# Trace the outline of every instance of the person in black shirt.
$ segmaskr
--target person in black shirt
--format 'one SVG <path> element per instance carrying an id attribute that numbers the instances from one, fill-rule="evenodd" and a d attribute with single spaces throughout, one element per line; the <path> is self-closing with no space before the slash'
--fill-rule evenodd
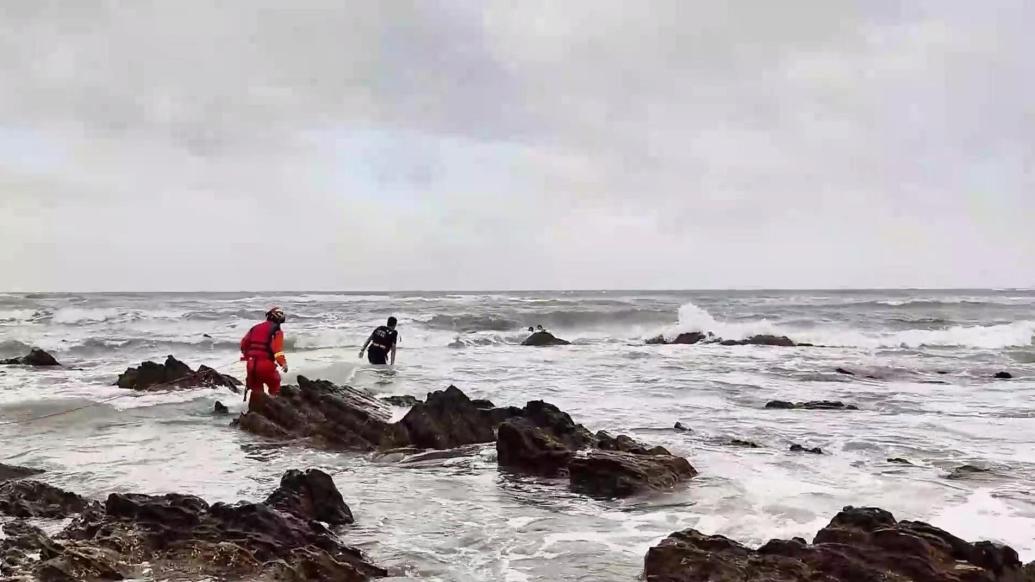
<path id="1" fill-rule="evenodd" d="M 396 330 L 397 320 L 394 316 L 388 318 L 386 326 L 380 326 L 375 329 L 366 341 L 360 351 L 359 356 L 362 357 L 365 350 L 367 352 L 368 360 L 371 364 L 380 365 L 386 364 L 387 357 L 390 352 L 390 364 L 394 365 L 396 357 L 396 350 L 399 337 Z"/>

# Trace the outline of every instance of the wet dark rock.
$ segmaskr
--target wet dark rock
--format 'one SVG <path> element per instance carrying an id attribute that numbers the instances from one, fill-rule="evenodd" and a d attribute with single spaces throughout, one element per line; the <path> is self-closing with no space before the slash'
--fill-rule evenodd
<path id="1" fill-rule="evenodd" d="M 394 406 L 405 407 L 411 407 L 421 403 L 421 400 L 411 395 L 391 395 L 393 396 L 382 397 L 381 400 L 386 403 Z"/>
<path id="2" fill-rule="evenodd" d="M 86 511 L 59 535 L 61 546 L 54 557 L 40 556 L 45 560 L 92 555 L 115 559 L 116 571 L 125 576 L 127 565 L 149 564 L 155 579 L 198 579 L 209 578 L 247 580 L 270 579 L 299 581 L 308 580 L 363 581 L 387 575 L 385 571 L 368 562 L 358 550 L 344 545 L 318 521 L 324 519 L 333 523 L 344 523 L 352 517 L 326 474 L 310 471 L 289 471 L 266 503 L 209 504 L 199 497 L 177 494 L 156 496 L 137 494 L 111 494 L 103 507 Z"/>
<path id="3" fill-rule="evenodd" d="M 119 376 L 116 385 L 122 388 L 137 390 L 164 390 L 198 388 L 225 387 L 237 393 L 242 382 L 231 376 L 222 374 L 207 366 L 201 365 L 196 372 L 187 365 L 170 355 L 163 364 L 147 361 L 135 368 L 129 368 Z"/>
<path id="4" fill-rule="evenodd" d="M 967 464 L 954 468 L 945 478 L 955 480 L 964 479 L 979 475 L 992 473 L 990 469 Z"/>
<path id="5" fill-rule="evenodd" d="M 888 458 L 887 461 L 889 463 L 909 465 L 913 465 L 913 463 L 912 463 L 906 459 L 902 458 Z"/>
<path id="6" fill-rule="evenodd" d="M 310 469 L 304 472 L 297 470 L 289 470 L 282 477 L 279 487 L 263 503 L 282 511 L 289 513 L 303 520 L 315 520 L 333 525 L 344 525 L 354 523 L 354 519 L 350 509 L 337 489 L 331 476 L 317 469 Z"/>
<path id="7" fill-rule="evenodd" d="M 572 491 L 594 496 L 609 497 L 623 497 L 647 491 L 669 489 L 695 476 L 697 472 L 685 458 L 666 454 L 640 454 L 618 451 L 591 450 L 573 457 L 568 469 Z"/>
<path id="8" fill-rule="evenodd" d="M 797 343 L 785 336 L 778 336 L 766 334 L 754 335 L 742 340 L 723 339 L 710 332 L 693 331 L 681 333 L 673 339 L 669 341 L 663 334 L 644 340 L 647 345 L 666 345 L 681 344 L 685 345 L 704 344 L 718 344 L 724 346 L 738 346 L 749 345 L 791 347 L 799 346 L 806 347 L 815 347 L 809 343 Z"/>
<path id="9" fill-rule="evenodd" d="M 709 339 L 710 334 L 706 334 L 701 332 L 690 332 L 688 333 L 680 333 L 669 343 L 681 345 L 693 345 Z"/>
<path id="10" fill-rule="evenodd" d="M 940 529 L 922 522 L 896 521 L 890 513 L 879 509 L 846 507 L 828 526 L 818 532 L 811 545 L 799 538 L 788 540 L 772 540 L 755 551 L 722 536 L 709 536 L 692 529 L 676 532 L 648 551 L 643 574 L 647 582 L 891 582 L 1021 582 L 1022 566 L 1014 549 L 988 542 L 968 543 Z"/>
<path id="11" fill-rule="evenodd" d="M 455 386 L 449 386 L 446 390 L 429 393 L 425 402 L 415 406 L 395 425 L 387 438 L 385 445 L 395 447 L 408 445 L 431 449 L 447 449 L 471 444 L 491 442 L 496 439 L 495 428 L 503 419 L 493 411 L 480 408 Z M 505 409 L 501 416 L 509 414 Z"/>
<path id="12" fill-rule="evenodd" d="M 229 409 L 225 405 L 218 401 L 214 405 L 213 410 L 213 414 L 218 415 L 229 415 Z"/>
<path id="13" fill-rule="evenodd" d="M 28 479 L 6 481 L 0 485 L 0 514 L 22 518 L 64 518 L 84 511 L 94 503 L 74 493 L 66 491 L 45 483 Z"/>
<path id="14" fill-rule="evenodd" d="M 799 444 L 792 444 L 789 449 L 792 452 L 797 452 L 813 454 L 821 455 L 824 454 L 821 448 L 817 447 L 809 448 Z"/>
<path id="15" fill-rule="evenodd" d="M 510 470 L 546 476 L 569 476 L 571 490 L 592 495 L 610 497 L 631 495 L 645 490 L 669 488 L 697 474 L 687 460 L 673 455 L 663 447 L 653 447 L 625 435 L 613 436 L 603 431 L 593 434 L 556 407 L 540 400 L 528 403 L 519 416 L 506 421 L 498 427 L 497 454 L 499 465 Z"/>
<path id="16" fill-rule="evenodd" d="M 855 373 L 847 369 L 838 367 L 835 370 L 836 373 L 846 375 L 853 376 L 857 375 Z"/>
<path id="17" fill-rule="evenodd" d="M 540 401 L 530 401 L 515 417 L 500 424 L 496 443 L 498 462 L 501 467 L 533 474 L 552 476 L 565 474 L 576 451 L 593 445 L 597 438 L 583 426 L 574 422 L 569 415 L 551 404 Z"/>
<path id="18" fill-rule="evenodd" d="M 785 336 L 777 336 L 765 334 L 751 336 L 743 340 L 724 340 L 720 342 L 721 345 L 728 346 L 753 345 L 763 346 L 786 347 L 794 347 L 798 345 L 792 340 Z"/>
<path id="19" fill-rule="evenodd" d="M 573 450 L 558 440 L 548 431 L 534 425 L 524 418 L 505 422 L 499 426 L 497 445 L 499 467 L 546 476 L 557 476 L 565 474 L 574 454 Z"/>
<path id="20" fill-rule="evenodd" d="M 52 355 L 41 349 L 33 347 L 28 355 L 18 358 L 0 360 L 0 365 L 20 365 L 40 367 L 45 367 L 60 366 L 60 364 Z"/>
<path id="21" fill-rule="evenodd" d="M 670 341 L 663 335 L 659 335 L 645 340 L 646 345 L 692 345 L 702 343 L 714 343 L 720 340 L 710 332 L 692 331 L 694 332 L 684 332 L 679 334 Z"/>
<path id="22" fill-rule="evenodd" d="M 495 404 L 491 401 L 487 399 L 474 399 L 471 401 L 477 408 L 484 409 L 491 409 L 496 408 Z"/>
<path id="23" fill-rule="evenodd" d="M 43 470 L 4 464 L 0 462 L 0 483 L 11 480 L 21 479 L 27 477 L 38 475 L 44 473 Z"/>
<path id="24" fill-rule="evenodd" d="M 742 447 L 747 448 L 762 448 L 758 444 L 751 441 L 742 440 L 738 439 L 733 439 L 728 443 L 732 446 Z"/>
<path id="25" fill-rule="evenodd" d="M 626 435 L 621 435 L 613 436 L 605 431 L 598 431 L 595 436 L 596 440 L 594 444 L 595 448 L 602 450 L 634 453 L 640 455 L 672 455 L 669 451 L 663 447 L 657 446 L 653 447 L 645 443 L 636 440 Z"/>
<path id="26" fill-rule="evenodd" d="M 584 472 L 588 475 L 612 465 L 621 472 L 613 478 L 622 483 L 637 483 L 636 487 L 623 485 L 612 487 L 620 492 L 642 487 L 666 486 L 673 476 L 681 480 L 688 475 L 681 462 L 662 447 L 652 447 L 625 435 L 612 436 L 606 432 L 592 433 L 554 405 L 541 401 L 528 402 L 524 407 L 491 407 L 492 402 L 471 400 L 456 386 L 428 394 L 425 402 L 415 404 L 400 422 L 389 423 L 390 411 L 384 403 L 361 392 L 322 381 L 311 381 L 300 375 L 298 387 L 285 386 L 277 398 L 255 393 L 249 403 L 249 409 L 235 424 L 242 429 L 261 436 L 282 440 L 306 439 L 312 444 L 331 448 L 367 451 L 388 451 L 380 457 L 416 462 L 411 456 L 421 450 L 448 450 L 495 441 L 500 467 L 514 471 L 553 476 L 567 474 L 576 452 L 587 449 L 599 452 L 612 452 L 643 457 L 666 457 L 653 460 L 633 459 L 611 464 L 595 463 Z M 430 460 L 441 456 L 429 454 L 417 460 Z"/>
<path id="27" fill-rule="evenodd" d="M 545 347 L 552 346 L 559 346 L 570 345 L 571 342 L 558 338 L 549 332 L 545 331 L 537 331 L 526 338 L 522 343 L 523 346 Z"/>
<path id="28" fill-rule="evenodd" d="M 999 379 L 1011 379 L 1015 376 L 1008 372 L 1002 371 L 1001 372 L 997 372 L 994 376 L 994 378 Z"/>
<path id="29" fill-rule="evenodd" d="M 858 410 L 857 406 L 844 403 L 840 401 L 813 401 L 793 403 L 787 401 L 775 400 L 767 403 L 765 408 L 770 409 L 795 409 L 818 410 Z"/>
<path id="30" fill-rule="evenodd" d="M 361 391 L 345 386 L 338 386 L 324 380 L 312 380 L 300 375 L 297 386 L 284 386 L 277 398 L 258 392 L 250 395 L 247 412 L 240 417 L 238 425 L 241 429 L 262 436 L 281 440 L 292 439 L 305 439 L 312 445 L 323 448 L 368 451 L 378 448 L 390 427 L 391 409 L 384 403 Z"/>
<path id="31" fill-rule="evenodd" d="M 685 425 L 680 422 L 677 421 L 674 425 L 673 429 L 678 431 L 685 432 L 692 432 L 692 429 L 691 429 Z"/>

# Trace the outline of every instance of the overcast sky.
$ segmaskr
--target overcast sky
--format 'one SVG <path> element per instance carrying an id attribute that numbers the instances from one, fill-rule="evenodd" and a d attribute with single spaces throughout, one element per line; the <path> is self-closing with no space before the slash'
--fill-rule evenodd
<path id="1" fill-rule="evenodd" d="M 0 15 L 0 290 L 144 290 L 656 288 L 791 287 L 1035 287 L 1035 2 L 1019 0 L 844 1 L 569 1 L 462 2 L 183 0 L 125 2 L 8 0 Z"/>

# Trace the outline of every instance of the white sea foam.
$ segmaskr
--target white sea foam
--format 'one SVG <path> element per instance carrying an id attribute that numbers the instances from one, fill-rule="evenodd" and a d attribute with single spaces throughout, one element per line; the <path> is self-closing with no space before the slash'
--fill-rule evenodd
<path id="1" fill-rule="evenodd" d="M 51 319 L 53 323 L 69 324 L 91 322 L 102 322 L 119 316 L 119 311 L 115 309 L 95 308 L 63 308 L 55 312 Z"/>
<path id="2" fill-rule="evenodd" d="M 30 309 L 5 309 L 0 311 L 0 321 L 27 321 L 33 319 L 37 313 L 36 310 Z"/>
<path id="3" fill-rule="evenodd" d="M 707 311 L 692 303 L 687 303 L 679 308 L 679 324 L 664 331 L 666 337 L 671 338 L 682 332 L 711 332 L 720 338 L 737 340 L 760 334 L 785 335 L 796 341 L 829 346 L 876 348 L 887 347 L 955 346 L 991 349 L 1031 346 L 1035 334 L 1035 320 L 1023 320 L 1005 324 L 982 326 L 955 326 L 934 330 L 920 329 L 880 332 L 865 331 L 838 327 L 815 327 L 805 328 L 780 325 L 764 320 L 730 322 L 717 319 Z"/>

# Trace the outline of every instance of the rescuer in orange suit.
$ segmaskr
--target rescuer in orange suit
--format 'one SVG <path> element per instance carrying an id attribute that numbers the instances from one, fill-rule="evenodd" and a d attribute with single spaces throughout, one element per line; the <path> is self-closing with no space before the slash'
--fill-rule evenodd
<path id="1" fill-rule="evenodd" d="M 289 368 L 283 351 L 284 337 L 280 327 L 286 320 L 285 312 L 280 307 L 273 307 L 266 314 L 266 321 L 253 326 L 241 341 L 242 359 L 246 361 L 247 369 L 246 387 L 250 390 L 262 392 L 264 385 L 268 387 L 270 395 L 275 396 L 280 393 L 281 377 L 277 370 L 278 364 L 286 374 Z"/>

